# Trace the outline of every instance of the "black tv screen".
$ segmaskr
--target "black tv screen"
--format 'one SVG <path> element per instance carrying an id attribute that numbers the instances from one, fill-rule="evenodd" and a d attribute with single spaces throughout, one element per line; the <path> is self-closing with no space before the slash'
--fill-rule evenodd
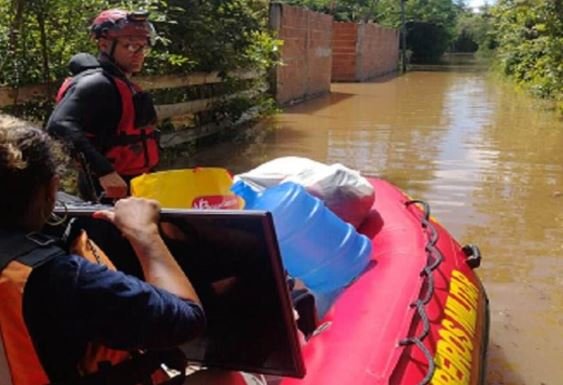
<path id="1" fill-rule="evenodd" d="M 189 360 L 210 367 L 295 377 L 304 377 L 305 371 L 299 344 L 294 316 L 271 215 L 267 212 L 232 210 L 181 210 L 163 209 L 161 213 L 161 233 L 172 253 L 194 286 L 201 300 L 206 313 L 208 323 L 205 335 L 181 347 Z M 141 275 L 140 268 L 130 246 L 112 225 L 90 218 L 96 206 L 69 206 L 68 211 L 69 216 L 78 218 L 73 222 L 73 228 L 85 228 L 93 240 L 100 245 L 119 269 L 134 275 Z"/>

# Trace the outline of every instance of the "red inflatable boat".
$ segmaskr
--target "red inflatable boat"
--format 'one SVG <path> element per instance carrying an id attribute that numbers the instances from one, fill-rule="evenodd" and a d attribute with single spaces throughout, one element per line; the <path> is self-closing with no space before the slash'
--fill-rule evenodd
<path id="1" fill-rule="evenodd" d="M 428 205 L 420 201 L 414 201 L 387 181 L 371 178 L 376 197 L 372 210 L 358 230 L 372 240 L 373 248 L 370 265 L 359 277 L 332 300 L 311 338 L 300 347 L 306 373 L 303 378 L 274 378 L 271 383 L 285 385 L 475 385 L 484 383 L 489 323 L 488 301 L 485 291 L 473 269 L 479 266 L 481 257 L 478 248 L 470 245 L 462 247 L 431 215 Z M 257 377 L 234 371 L 221 382 L 210 382 L 214 384 L 258 384 L 263 382 Z M 249 345 L 240 343 L 235 349 L 247 349 Z M 289 315 L 288 322 L 293 329 L 293 315 Z M 228 369 L 242 369 L 234 365 L 224 365 Z M 299 348 L 295 341 L 295 353 L 299 355 Z M 233 338 L 227 332 L 223 338 Z"/>
<path id="2" fill-rule="evenodd" d="M 473 246 L 462 247 L 430 214 L 428 206 L 424 202 L 414 201 L 388 182 L 378 179 L 370 179 L 376 191 L 376 199 L 372 211 L 359 230 L 373 241 L 372 265 L 354 282 L 339 295 L 322 320 L 317 332 L 302 348 L 307 375 L 302 379 L 283 378 L 282 385 L 352 385 L 484 384 L 485 358 L 488 339 L 488 300 L 482 285 L 473 270 L 480 264 L 479 250 Z"/>

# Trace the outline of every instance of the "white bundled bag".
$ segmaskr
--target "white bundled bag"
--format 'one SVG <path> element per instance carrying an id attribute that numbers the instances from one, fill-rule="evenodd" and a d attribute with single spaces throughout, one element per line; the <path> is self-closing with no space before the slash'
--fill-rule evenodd
<path id="1" fill-rule="evenodd" d="M 375 197 L 375 193 L 372 185 L 358 171 L 350 169 L 339 163 L 328 165 L 310 159 L 299 157 L 281 157 L 265 163 L 252 170 L 235 176 L 234 181 L 242 180 L 257 191 L 261 191 L 269 187 L 285 182 L 293 182 L 302 185 L 307 191 L 325 202 L 326 206 L 342 219 L 357 227 L 362 223 L 372 207 Z"/>

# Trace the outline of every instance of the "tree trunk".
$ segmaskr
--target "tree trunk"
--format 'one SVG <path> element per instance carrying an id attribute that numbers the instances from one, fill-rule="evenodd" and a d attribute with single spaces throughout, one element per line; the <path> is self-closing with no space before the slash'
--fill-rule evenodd
<path id="1" fill-rule="evenodd" d="M 37 11 L 36 16 L 40 32 L 41 52 L 42 56 L 43 76 L 43 81 L 47 86 L 47 91 L 50 96 L 51 88 L 50 80 L 49 61 L 49 53 L 47 45 L 47 36 L 45 24 L 46 14 L 45 12 Z"/>
<path id="2" fill-rule="evenodd" d="M 3 72 L 4 68 L 10 59 L 16 59 L 17 55 L 16 54 L 18 42 L 18 39 L 21 33 L 21 28 L 23 20 L 23 15 L 25 3 L 25 0 L 13 0 L 12 5 L 12 12 L 14 15 L 11 25 L 9 36 L 9 46 L 8 51 L 10 54 L 6 56 L 0 65 L 0 72 Z M 15 81 L 10 81 L 11 84 L 19 84 L 19 78 L 16 63 L 15 68 L 15 73 L 16 77 Z"/>

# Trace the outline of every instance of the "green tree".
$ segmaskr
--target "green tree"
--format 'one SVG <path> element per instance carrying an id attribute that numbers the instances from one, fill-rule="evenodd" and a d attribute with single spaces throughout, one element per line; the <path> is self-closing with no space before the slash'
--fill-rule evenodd
<path id="1" fill-rule="evenodd" d="M 30 1 L 18 0 L 10 1 L 0 0 L 0 84 L 16 85 L 51 81 L 66 73 L 66 62 L 74 50 L 86 50 L 90 46 L 86 28 L 85 15 L 92 16 L 96 10 L 103 5 L 101 1 L 86 1 L 71 0 L 63 1 L 41 0 Z"/>
<path id="2" fill-rule="evenodd" d="M 456 28 L 456 38 L 453 44 L 453 51 L 475 51 L 478 49 L 480 53 L 487 56 L 491 55 L 491 51 L 495 49 L 497 44 L 496 42 L 493 21 L 493 17 L 490 11 L 490 7 L 485 5 L 481 7 L 479 12 L 475 12 L 465 9 L 458 17 Z M 474 48 L 469 50 L 462 48 L 466 48 L 470 47 Z"/>
<path id="3" fill-rule="evenodd" d="M 171 22 L 167 23 L 160 28 L 163 34 L 168 37 L 167 52 L 183 56 L 184 69 L 203 71 L 217 70 L 224 71 L 240 68 L 259 67 L 270 62 L 271 55 L 275 49 L 275 44 L 266 31 L 268 6 L 265 0 L 211 0 L 207 1 L 191 0 L 168 0 L 169 10 L 167 17 Z"/>
<path id="4" fill-rule="evenodd" d="M 146 68 L 149 73 L 161 73 L 216 70 L 223 71 L 238 69 L 261 68 L 272 65 L 277 45 L 266 29 L 268 5 L 266 0 L 212 0 L 208 1 L 190 0 L 174 0 L 170 1 L 156 0 L 133 1 L 97 0 L 0 0 L 0 85 L 16 85 L 56 81 L 67 75 L 66 63 L 73 53 L 84 51 L 94 52 L 94 46 L 88 32 L 88 27 L 95 15 L 102 9 L 120 7 L 127 9 L 148 9 L 159 33 L 159 41 L 148 60 Z"/>
<path id="5" fill-rule="evenodd" d="M 406 0 L 405 5 L 406 19 L 411 27 L 416 29 L 410 32 L 417 35 L 411 38 L 407 37 L 407 45 L 414 52 L 415 56 L 429 60 L 434 60 L 442 55 L 456 36 L 456 29 L 457 17 L 467 9 L 463 0 Z M 285 3 L 307 7 L 314 10 L 332 14 L 337 21 L 365 22 L 372 21 L 387 27 L 397 28 L 401 27 L 401 16 L 400 1 L 394 0 L 287 0 Z"/>
<path id="6" fill-rule="evenodd" d="M 450 0 L 406 0 L 405 5 L 406 19 L 408 23 L 407 34 L 407 46 L 413 53 L 412 59 L 415 61 L 428 62 L 432 62 L 437 61 L 450 46 L 456 36 L 456 30 L 457 20 L 460 14 L 464 13 L 464 3 Z M 400 12 L 397 12 L 397 1 L 389 0 L 381 0 L 381 7 L 391 19 L 394 25 L 400 25 Z"/>
<path id="7" fill-rule="evenodd" d="M 497 54 L 499 66 L 503 73 L 539 96 L 556 98 L 561 103 L 563 96 L 563 6 L 561 0 L 499 0 L 497 4 L 492 10 L 498 44 Z"/>
<path id="8" fill-rule="evenodd" d="M 281 2 L 293 5 L 306 7 L 312 10 L 330 14 L 334 16 L 335 20 L 340 21 L 346 21 L 351 22 L 362 21 L 366 22 L 371 21 L 376 21 L 378 9 L 379 0 L 295 0 L 281 1 Z"/>

